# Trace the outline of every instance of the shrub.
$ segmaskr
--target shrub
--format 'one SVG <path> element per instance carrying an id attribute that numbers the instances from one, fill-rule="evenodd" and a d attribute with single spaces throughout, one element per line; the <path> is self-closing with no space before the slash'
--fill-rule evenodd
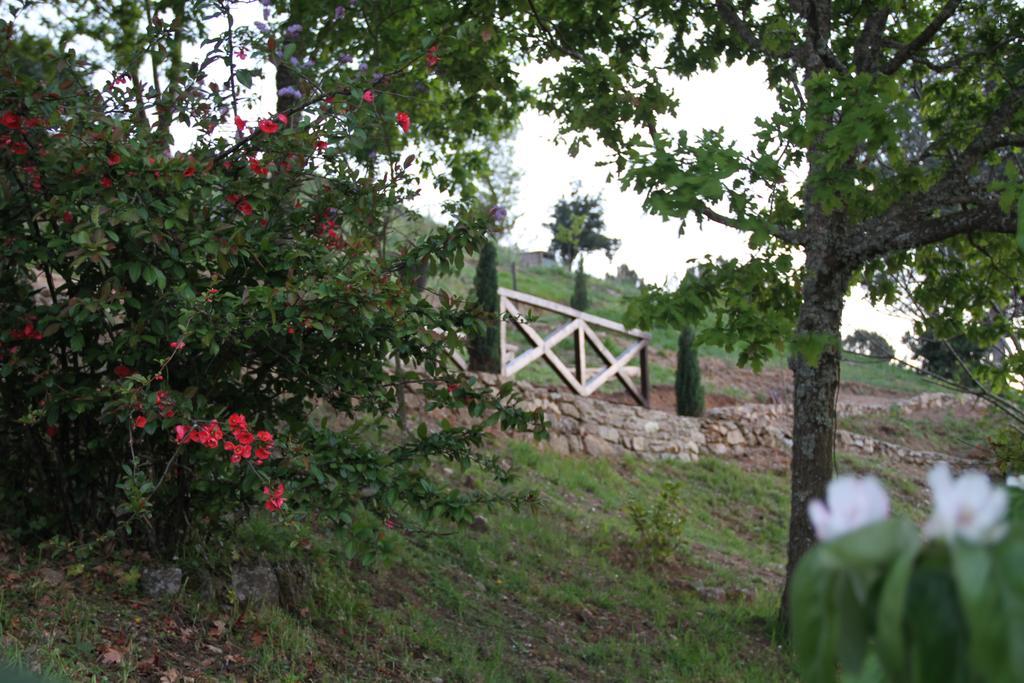
<path id="1" fill-rule="evenodd" d="M 487 240 L 482 247 L 474 279 L 474 300 L 475 308 L 483 317 L 476 325 L 468 343 L 470 369 L 487 372 L 498 372 L 500 368 L 499 329 L 499 308 L 497 262 L 497 249 L 493 240 Z"/>
<path id="2" fill-rule="evenodd" d="M 647 559 L 654 562 L 663 561 L 676 552 L 681 542 L 683 528 L 685 524 L 685 515 L 680 498 L 680 482 L 665 482 L 660 493 L 653 503 L 645 505 L 638 503 L 631 504 L 628 509 L 629 517 L 638 535 L 639 546 Z"/>
<path id="3" fill-rule="evenodd" d="M 322 85 L 288 111 L 247 120 L 231 113 L 244 95 L 239 78 L 222 88 L 206 88 L 201 79 L 187 89 L 146 89 L 120 70 L 100 91 L 91 88 L 71 54 L 53 60 L 54 77 L 42 82 L 8 51 L 0 51 L 0 413 L 0 524 L 21 536 L 76 535 L 114 527 L 164 553 L 172 553 L 196 526 L 205 534 L 233 524 L 259 506 L 347 528 L 358 509 L 382 518 L 410 515 L 468 521 L 483 496 L 442 487 L 427 475 L 429 462 L 438 457 L 480 465 L 504 479 L 504 471 L 480 450 L 487 425 L 540 430 L 539 416 L 519 411 L 508 387 L 492 392 L 450 372 L 443 362 L 468 317 L 458 302 L 445 297 L 435 306 L 419 293 L 413 282 L 420 263 L 435 271 L 455 268 L 487 239 L 484 222 L 460 223 L 428 233 L 391 254 L 381 248 L 382 222 L 416 191 L 401 162 L 401 139 L 386 93 L 368 96 L 355 70 Z M 416 381 L 430 406 L 468 407 L 482 422 L 466 428 L 418 429 L 404 439 L 388 435 L 394 418 L 396 386 Z M 173 111 L 176 122 L 195 133 L 189 148 L 171 154 L 169 129 L 150 125 L 143 111 Z M 235 47 L 267 60 L 274 45 L 243 31 L 234 35 Z M 386 138 L 396 150 L 384 160 L 370 154 Z M 392 358 L 423 372 L 395 374 L 387 365 Z M 373 180 L 372 164 L 388 163 L 387 181 Z M 216 42 L 208 58 L 215 62 L 232 58 Z M 233 135 L 208 134 L 227 127 Z"/>
<path id="4" fill-rule="evenodd" d="M 849 351 L 883 359 L 892 359 L 895 354 L 894 350 L 887 340 L 877 333 L 861 329 L 848 336 L 843 341 L 843 347 Z"/>
<path id="5" fill-rule="evenodd" d="M 574 287 L 570 302 L 571 307 L 581 311 L 586 310 L 588 306 L 587 277 L 583 269 L 582 258 L 574 279 Z"/>
<path id="6" fill-rule="evenodd" d="M 675 382 L 676 402 L 677 415 L 700 417 L 704 411 L 704 392 L 701 382 L 699 362 L 694 343 L 694 332 L 692 328 L 686 326 L 680 333 L 678 340 L 677 363 Z"/>

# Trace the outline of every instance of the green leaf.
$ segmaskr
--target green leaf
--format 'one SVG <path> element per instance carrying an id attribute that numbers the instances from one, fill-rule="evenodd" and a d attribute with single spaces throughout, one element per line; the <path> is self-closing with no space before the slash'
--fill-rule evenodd
<path id="1" fill-rule="evenodd" d="M 863 569 L 887 566 L 907 548 L 915 546 L 918 542 L 918 533 L 912 523 L 904 518 L 886 520 L 859 529 L 818 546 L 822 554 L 822 561 L 832 568 L 852 568 Z"/>
<path id="2" fill-rule="evenodd" d="M 824 563 L 820 545 L 806 553 L 796 567 L 790 588 L 790 608 L 793 644 L 796 666 L 803 680 L 812 683 L 831 681 L 835 679 L 838 631 L 837 623 L 828 616 L 836 573 Z"/>
<path id="3" fill-rule="evenodd" d="M 904 632 L 904 623 L 909 583 L 917 558 L 919 547 L 916 543 L 904 551 L 891 568 L 884 581 L 878 604 L 876 623 L 876 634 L 878 654 L 891 681 L 906 680 L 907 659 Z"/>

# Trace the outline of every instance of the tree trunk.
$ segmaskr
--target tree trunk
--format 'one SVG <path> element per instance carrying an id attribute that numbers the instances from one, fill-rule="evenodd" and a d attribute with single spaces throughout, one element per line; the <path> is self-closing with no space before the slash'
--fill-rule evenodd
<path id="1" fill-rule="evenodd" d="M 788 635 L 788 606 L 789 584 L 797 562 L 816 540 L 807 512 L 809 500 L 824 497 L 826 486 L 834 470 L 834 447 L 836 424 L 836 405 L 840 374 L 840 329 L 843 307 L 852 272 L 848 261 L 828 248 L 808 248 L 802 299 L 797 325 L 797 335 L 827 336 L 832 339 L 825 347 L 816 364 L 799 354 L 793 354 L 789 363 L 794 376 L 794 414 L 791 471 L 791 504 L 786 581 L 780 613 L 780 623 L 783 635 Z"/>

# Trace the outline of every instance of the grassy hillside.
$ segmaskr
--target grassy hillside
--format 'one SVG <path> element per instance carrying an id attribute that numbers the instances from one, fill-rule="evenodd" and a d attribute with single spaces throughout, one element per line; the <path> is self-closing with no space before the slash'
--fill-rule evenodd
<path id="1" fill-rule="evenodd" d="M 136 588 L 140 566 L 153 562 L 142 555 L 125 557 L 70 544 L 52 544 L 28 556 L 9 556 L 0 585 L 0 649 L 5 659 L 63 681 L 181 680 L 328 681 L 794 681 L 787 654 L 773 643 L 773 623 L 783 571 L 788 489 L 785 474 L 755 471 L 708 457 L 697 464 L 647 463 L 626 455 L 612 461 L 561 456 L 518 441 L 498 446 L 521 473 L 517 486 L 538 492 L 536 509 L 491 511 L 479 529 L 438 533 L 381 528 L 392 551 L 384 567 L 372 571 L 344 562 L 338 542 L 258 515 L 238 530 L 241 554 L 182 559 L 182 566 L 244 566 L 264 557 L 308 576 L 307 589 L 291 608 L 242 609 L 225 590 L 215 598 L 198 594 L 194 572 L 179 598 L 159 600 L 143 598 Z M 675 500 L 684 519 L 675 552 L 658 560 L 630 516 L 630 505 L 651 511 L 671 481 L 678 487 Z M 896 495 L 896 507 L 920 517 L 920 490 L 903 475 L 846 454 L 840 459 L 844 470 L 877 471 Z M 438 472 L 438 476 L 477 486 L 472 473 Z M 666 516 L 656 520 L 658 530 L 670 529 Z M 46 573 L 64 572 L 56 582 Z"/>
<path id="2" fill-rule="evenodd" d="M 771 626 L 784 556 L 786 483 L 779 476 L 746 472 L 731 464 L 708 460 L 697 465 L 649 464 L 628 457 L 616 462 L 576 459 L 538 450 L 529 444 L 510 443 L 504 454 L 525 471 L 519 486 L 538 490 L 541 502 L 534 511 L 490 513 L 486 531 L 439 535 L 384 530 L 395 548 L 387 567 L 377 573 L 346 566 L 329 540 L 313 536 L 294 547 L 295 533 L 258 520 L 239 532 L 253 557 L 290 558 L 312 568 L 313 591 L 297 610 L 266 609 L 250 612 L 187 594 L 168 602 L 142 599 L 132 587 L 140 556 L 124 561 L 98 553 L 77 555 L 62 547 L 13 565 L 3 583 L 0 638 L 6 658 L 64 680 L 135 680 L 143 674 L 175 669 L 183 676 L 239 676 L 260 681 L 324 680 L 607 681 L 640 680 L 763 681 L 792 679 L 786 658 L 771 643 Z M 652 505 L 668 480 L 680 482 L 679 502 L 686 518 L 679 551 L 665 560 L 649 560 L 626 510 L 630 504 Z M 55 588 L 39 576 L 41 567 L 64 569 L 65 577 Z M 107 665 L 99 660 L 110 647 L 123 657 Z"/>
<path id="3" fill-rule="evenodd" d="M 907 369 L 877 360 L 854 357 L 843 360 L 842 375 L 844 382 L 853 382 L 883 389 L 887 391 L 911 394 L 942 389 L 935 384 Z M 568 305 L 572 292 L 574 275 L 561 266 L 517 268 L 516 282 L 518 290 Z M 628 298 L 638 291 L 631 284 L 614 279 L 600 279 L 588 277 L 588 288 L 591 305 L 587 312 L 616 321 L 623 320 Z M 652 331 L 652 347 L 665 353 L 652 364 L 652 384 L 672 384 L 674 376 L 674 358 L 678 332 L 658 327 Z M 431 285 L 455 294 L 466 295 L 471 292 L 476 262 L 469 259 L 458 277 L 436 279 Z M 519 374 L 519 378 L 536 383 L 559 383 L 557 375 L 542 363 L 534 363 Z M 499 248 L 499 286 L 513 288 L 511 269 L 514 255 L 510 249 Z M 705 346 L 699 350 L 702 357 L 719 359 L 735 365 L 737 354 L 717 347 Z M 765 371 L 786 370 L 786 358 L 779 356 L 766 364 Z M 563 342 L 565 360 L 571 360 L 571 343 Z M 716 387 L 722 393 L 729 393 L 729 386 Z M 546 316 L 539 319 L 554 321 L 555 316 Z M 609 386 L 609 390 L 618 391 L 618 386 Z M 609 346 L 614 352 L 616 345 L 613 341 Z"/>

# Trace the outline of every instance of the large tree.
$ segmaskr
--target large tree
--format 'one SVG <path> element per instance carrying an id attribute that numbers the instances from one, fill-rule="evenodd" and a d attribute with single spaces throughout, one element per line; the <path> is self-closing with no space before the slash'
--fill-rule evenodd
<path id="1" fill-rule="evenodd" d="M 835 468 L 834 441 L 840 366 L 840 327 L 846 295 L 875 268 L 900 267 L 938 243 L 949 243 L 959 254 L 972 255 L 978 242 L 999 249 L 1012 248 L 1020 181 L 1010 156 L 1024 143 L 1024 44 L 1024 8 L 1013 0 L 875 1 L 795 0 L 756 3 L 749 0 L 685 0 L 673 3 L 605 3 L 602 14 L 671 30 L 663 61 L 651 59 L 658 37 L 647 30 L 618 34 L 623 25 L 605 26 L 613 35 L 604 43 L 571 24 L 591 25 L 598 20 L 585 10 L 569 11 L 563 2 L 534 3 L 537 34 L 546 36 L 551 53 L 572 58 L 560 76 L 550 79 L 542 106 L 560 116 L 566 132 L 579 145 L 595 133 L 614 152 L 625 181 L 645 195 L 648 209 L 665 217 L 706 221 L 748 232 L 754 254 L 748 262 L 707 263 L 698 286 L 671 293 L 650 291 L 639 307 L 648 317 L 695 322 L 715 312 L 702 340 L 740 347 L 740 360 L 757 366 L 775 352 L 788 349 L 794 382 L 794 431 L 788 574 L 815 539 L 806 512 L 808 501 L 821 495 Z M 756 144 L 748 151 L 727 140 L 722 131 L 665 131 L 656 115 L 671 107 L 664 74 L 687 78 L 735 61 L 762 65 L 778 111 L 757 122 Z M 627 58 L 629 49 L 644 54 L 645 60 Z"/>

